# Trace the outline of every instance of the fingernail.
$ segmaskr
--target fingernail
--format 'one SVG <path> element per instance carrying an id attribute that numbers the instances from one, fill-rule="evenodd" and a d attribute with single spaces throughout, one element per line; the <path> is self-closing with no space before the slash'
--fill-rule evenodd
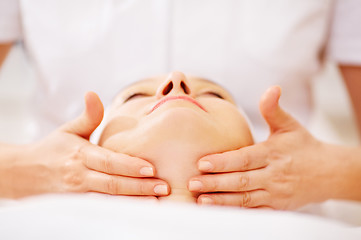
<path id="1" fill-rule="evenodd" d="M 144 176 L 154 176 L 154 171 L 152 167 L 144 167 L 140 169 L 140 174 Z"/>
<path id="2" fill-rule="evenodd" d="M 194 180 L 192 181 L 190 181 L 189 184 L 189 190 L 192 191 L 199 191 L 201 190 L 203 186 L 202 182 Z"/>
<path id="3" fill-rule="evenodd" d="M 214 204 L 214 202 L 211 198 L 207 197 L 201 197 L 200 200 L 200 204 L 205 205 L 209 205 Z"/>
<path id="4" fill-rule="evenodd" d="M 213 169 L 213 165 L 208 161 L 199 161 L 199 162 L 198 166 L 199 170 L 204 171 L 209 171 Z"/>
<path id="5" fill-rule="evenodd" d="M 166 185 L 156 185 L 154 188 L 154 193 L 156 193 L 158 195 L 167 195 L 168 193 L 168 186 Z"/>

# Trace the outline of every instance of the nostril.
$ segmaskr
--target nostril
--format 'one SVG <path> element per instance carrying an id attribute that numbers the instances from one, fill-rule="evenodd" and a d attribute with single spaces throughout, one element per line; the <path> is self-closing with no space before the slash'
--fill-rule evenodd
<path id="1" fill-rule="evenodd" d="M 166 95 L 172 90 L 173 86 L 173 82 L 171 82 L 173 81 L 169 82 L 163 90 L 162 94 L 165 95 Z"/>
<path id="2" fill-rule="evenodd" d="M 181 87 L 186 94 L 189 94 L 190 92 L 190 90 L 186 84 L 182 81 L 181 83 Z"/>

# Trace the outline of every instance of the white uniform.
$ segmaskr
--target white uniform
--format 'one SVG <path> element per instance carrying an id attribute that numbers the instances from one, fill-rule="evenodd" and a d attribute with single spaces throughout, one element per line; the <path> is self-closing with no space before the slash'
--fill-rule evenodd
<path id="1" fill-rule="evenodd" d="M 264 139 L 267 134 L 267 129 L 259 113 L 258 104 L 261 95 L 269 86 L 277 84 L 283 88 L 282 105 L 306 126 L 312 108 L 309 80 L 320 69 L 322 53 L 326 52 L 338 62 L 361 64 L 361 0 L 292 0 L 153 0 L 19 0 L 0 0 L 0 41 L 4 42 L 22 39 L 37 72 L 38 82 L 38 90 L 34 104 L 34 111 L 39 121 L 39 137 L 48 134 L 50 130 L 75 117 L 83 109 L 83 95 L 88 90 L 96 91 L 107 105 L 116 93 L 127 84 L 141 78 L 177 70 L 214 80 L 231 91 L 239 105 L 243 107 L 254 124 L 256 139 Z"/>

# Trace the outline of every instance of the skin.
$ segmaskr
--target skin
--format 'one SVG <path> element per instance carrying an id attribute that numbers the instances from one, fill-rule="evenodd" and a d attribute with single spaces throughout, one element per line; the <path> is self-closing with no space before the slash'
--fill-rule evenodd
<path id="1" fill-rule="evenodd" d="M 162 180 L 154 178 L 154 166 L 148 162 L 142 159 L 111 151 L 92 144 L 88 140 L 90 135 L 101 122 L 103 115 L 103 106 L 96 93 L 88 92 L 85 97 L 85 110 L 78 118 L 63 125 L 41 141 L 25 145 L 0 144 L 0 197 L 11 198 L 19 198 L 32 195 L 46 193 L 81 192 L 97 192 L 118 195 L 126 195 L 151 196 L 167 195 L 168 184 Z"/>
<path id="2" fill-rule="evenodd" d="M 311 202 L 317 202 L 332 198 L 361 200 L 359 182 L 361 182 L 361 147 L 348 147 L 331 145 L 317 140 L 295 120 L 278 106 L 279 90 L 271 88 L 264 96 L 260 103 L 260 109 L 270 128 L 270 135 L 267 140 L 252 146 L 232 151 L 205 156 L 198 161 L 198 170 L 206 175 L 200 175 L 190 180 L 196 180 L 199 184 L 187 186 L 198 196 L 198 203 L 252 207 L 265 207 L 277 209 L 293 209 Z M 47 192 L 96 190 L 82 187 L 83 183 L 73 175 L 77 171 L 84 172 L 89 171 L 85 164 L 92 158 L 92 170 L 103 173 L 107 180 L 95 182 L 103 186 L 100 192 L 125 194 L 130 192 L 126 184 L 122 184 L 123 188 L 115 187 L 123 183 L 132 182 L 132 187 L 137 189 L 132 195 L 156 195 L 154 189 L 160 182 L 152 185 L 150 181 L 155 179 L 139 179 L 129 178 L 131 172 L 133 177 L 143 167 L 154 169 L 149 163 L 141 159 L 115 153 L 93 146 L 87 141 L 87 137 L 100 122 L 99 118 L 89 118 L 89 116 L 102 115 L 102 109 L 87 100 L 87 110 L 80 118 L 57 130 L 42 142 L 25 146 L 19 146 L 0 143 L 0 196 L 15 197 Z M 341 65 L 340 69 L 350 94 L 358 124 L 361 132 L 361 111 L 359 94 L 361 74 L 360 66 Z M 10 44 L 0 45 L 0 66 L 8 51 Z M 77 163 L 78 168 L 66 168 L 68 161 Z M 234 178 L 243 179 L 243 185 L 233 185 Z M 86 98 L 96 99 L 93 93 L 88 93 Z M 55 154 L 51 149 L 63 149 Z M 121 178 L 113 176 L 115 171 Z M 42 175 L 45 168 L 49 173 Z M 272 177 L 266 180 L 262 175 Z M 74 176 L 65 178 L 69 181 L 64 181 L 64 176 Z M 119 158 L 123 164 L 118 165 Z M 93 111 L 98 114 L 88 114 Z M 75 161 L 72 156 L 77 156 Z M 46 150 L 46 155 L 42 154 Z"/>
<path id="3" fill-rule="evenodd" d="M 12 43 L 2 43 L 4 44 L 0 44 L 0 69 L 2 65 L 12 46 Z"/>
<path id="4" fill-rule="evenodd" d="M 260 110 L 270 129 L 270 136 L 266 141 L 241 149 L 203 157 L 198 162 L 198 168 L 204 174 L 189 180 L 199 182 L 197 189 L 190 187 L 191 191 L 201 193 L 198 199 L 199 204 L 211 204 L 250 207 L 263 207 L 277 209 L 295 209 L 309 203 L 320 202 L 330 199 L 341 199 L 361 201 L 360 183 L 361 179 L 361 147 L 350 147 L 328 144 L 317 140 L 289 114 L 282 110 L 278 103 L 281 93 L 279 87 L 272 87 L 264 95 L 260 102 Z M 341 69 L 348 82 L 347 86 L 353 86 L 350 92 L 351 98 L 354 102 L 355 113 L 359 118 L 361 110 L 358 93 L 360 89 L 359 85 L 361 77 L 361 70 L 347 67 Z M 233 184 L 233 179 L 243 178 L 243 186 Z"/>
<path id="5" fill-rule="evenodd" d="M 168 182 L 171 191 L 169 196 L 158 198 L 162 200 L 168 200 L 190 202 L 196 202 L 198 194 L 189 192 L 187 184 L 190 178 L 200 174 L 196 163 L 199 158 L 208 154 L 234 150 L 254 143 L 246 121 L 238 109 L 229 93 L 217 84 L 195 77 L 186 77 L 183 73 L 173 72 L 167 76 L 154 77 L 136 83 L 122 91 L 116 98 L 111 107 L 107 123 L 100 139 L 99 145 L 114 151 L 146 159 L 158 169 L 155 176 Z M 195 104 L 185 99 L 191 99 L 197 101 L 200 105 Z M 184 99 L 178 97 L 189 97 Z"/>
<path id="6" fill-rule="evenodd" d="M 359 66 L 341 65 L 340 67 L 340 71 L 342 75 L 349 93 L 352 103 L 357 122 L 359 133 L 360 137 L 361 135 L 361 94 L 360 96 L 361 83 L 360 78 L 361 80 L 361 67 Z"/>

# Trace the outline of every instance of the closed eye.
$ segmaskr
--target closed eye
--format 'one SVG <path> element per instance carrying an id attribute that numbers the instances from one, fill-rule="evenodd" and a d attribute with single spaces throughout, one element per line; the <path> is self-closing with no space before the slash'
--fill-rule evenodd
<path id="1" fill-rule="evenodd" d="M 135 99 L 137 98 L 150 96 L 149 94 L 143 93 L 135 93 L 133 94 L 132 94 L 124 100 L 124 103 L 129 102 L 127 101 Z"/>
<path id="2" fill-rule="evenodd" d="M 210 96 L 216 97 L 221 99 L 225 99 L 222 95 L 218 94 L 219 93 L 209 91 L 209 92 L 202 93 L 201 95 Z"/>

